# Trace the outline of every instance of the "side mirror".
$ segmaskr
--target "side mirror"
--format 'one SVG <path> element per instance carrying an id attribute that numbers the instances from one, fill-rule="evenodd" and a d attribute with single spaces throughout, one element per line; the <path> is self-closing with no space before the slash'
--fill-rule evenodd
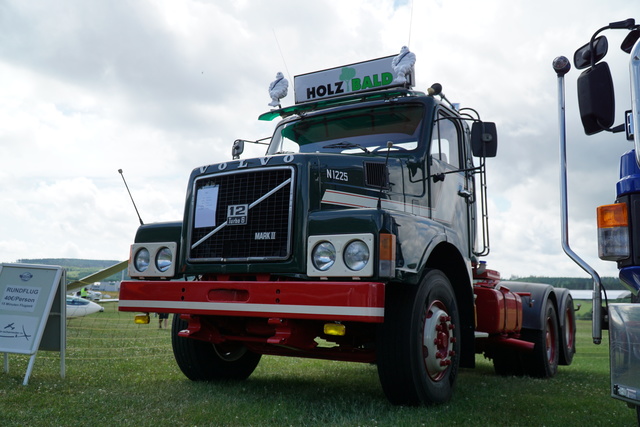
<path id="1" fill-rule="evenodd" d="M 640 29 L 637 28 L 632 30 L 627 34 L 621 45 L 621 50 L 624 52 L 629 54 L 637 41 L 640 37 Z"/>
<path id="2" fill-rule="evenodd" d="M 474 122 L 472 126 L 471 139 L 472 152 L 475 157 L 495 157 L 497 152 L 497 132 L 495 123 L 491 122 Z"/>
<path id="3" fill-rule="evenodd" d="M 579 110 L 584 130 L 587 135 L 592 135 L 609 128 L 613 125 L 615 117 L 615 101 L 614 91 L 611 73 L 608 65 L 605 61 L 597 64 L 593 67 L 586 70 L 579 76 L 577 82 Z"/>
<path id="4" fill-rule="evenodd" d="M 244 149 L 244 141 L 238 139 L 233 142 L 232 149 L 232 157 L 235 161 L 235 159 L 239 159 L 240 155 L 243 153 Z"/>
<path id="5" fill-rule="evenodd" d="M 588 67 L 604 58 L 608 51 L 608 42 L 605 36 L 599 36 L 594 40 L 593 47 L 594 54 L 591 52 L 589 43 L 586 44 L 578 49 L 574 54 L 574 66 L 578 69 L 583 69 Z M 592 63 L 592 55 L 595 56 Z"/>

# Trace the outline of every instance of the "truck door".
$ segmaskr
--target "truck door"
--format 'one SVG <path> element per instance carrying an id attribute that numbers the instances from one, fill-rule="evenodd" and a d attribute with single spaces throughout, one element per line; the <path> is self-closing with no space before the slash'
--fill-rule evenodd
<path id="1" fill-rule="evenodd" d="M 431 217 L 448 228 L 447 233 L 460 244 L 460 248 L 467 256 L 471 255 L 472 245 L 471 238 L 470 205 L 473 201 L 473 184 L 467 173 L 460 170 L 465 168 L 467 154 L 465 151 L 463 130 L 459 120 L 444 110 L 440 110 L 433 128 L 428 162 L 430 194 Z"/>

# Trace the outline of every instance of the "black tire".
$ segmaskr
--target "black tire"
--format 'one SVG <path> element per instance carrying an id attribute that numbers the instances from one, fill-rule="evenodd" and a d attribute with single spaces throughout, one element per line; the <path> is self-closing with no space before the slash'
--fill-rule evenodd
<path id="1" fill-rule="evenodd" d="M 561 329 L 560 339 L 561 345 L 561 350 L 559 356 L 559 365 L 570 365 L 576 352 L 576 320 L 572 297 L 568 295 L 565 301 L 565 304 L 561 311 L 560 315 L 564 317 L 563 325 Z"/>
<path id="2" fill-rule="evenodd" d="M 239 380 L 244 380 L 250 376 L 260 361 L 261 355 L 251 352 L 241 343 L 215 344 L 208 342 L 177 336 L 180 331 L 187 328 L 187 322 L 181 319 L 179 314 L 174 314 L 172 325 L 172 345 L 175 359 L 179 367 L 186 377 L 194 381 Z"/>
<path id="3" fill-rule="evenodd" d="M 533 352 L 523 354 L 523 366 L 525 374 L 529 376 L 541 378 L 548 378 L 553 377 L 557 373 L 560 349 L 559 346 L 559 330 L 556 310 L 552 301 L 547 299 L 544 311 L 543 330 L 535 330 L 523 329 L 522 335 L 524 340 L 534 343 L 534 347 Z"/>
<path id="4" fill-rule="evenodd" d="M 400 284 L 388 287 L 386 297 L 385 320 L 379 329 L 377 340 L 377 362 L 379 378 L 384 392 L 389 401 L 394 404 L 407 405 L 434 404 L 449 401 L 452 395 L 459 366 L 460 340 L 459 317 L 456 299 L 451 285 L 447 277 L 438 270 L 430 270 L 418 286 Z"/>
<path id="5" fill-rule="evenodd" d="M 504 376 L 522 376 L 524 373 L 521 355 L 519 352 L 508 350 L 500 350 L 493 354 L 492 358 L 494 369 L 497 375 Z"/>

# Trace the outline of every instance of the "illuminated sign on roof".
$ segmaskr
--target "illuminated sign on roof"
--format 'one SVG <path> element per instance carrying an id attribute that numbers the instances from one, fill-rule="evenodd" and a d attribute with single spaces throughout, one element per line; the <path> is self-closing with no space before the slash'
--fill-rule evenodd
<path id="1" fill-rule="evenodd" d="M 395 55 L 368 61 L 347 65 L 325 70 L 294 76 L 295 98 L 296 104 L 350 94 L 399 86 L 406 86 L 407 84 L 394 82 L 395 74 L 392 65 Z M 408 85 L 413 87 L 413 77 L 411 72 L 407 78 Z"/>

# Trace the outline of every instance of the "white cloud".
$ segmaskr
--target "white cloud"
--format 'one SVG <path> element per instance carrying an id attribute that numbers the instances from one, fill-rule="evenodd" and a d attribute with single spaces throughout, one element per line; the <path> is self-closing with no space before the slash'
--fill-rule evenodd
<path id="1" fill-rule="evenodd" d="M 267 137 L 274 123 L 257 122 L 257 116 L 268 109 L 267 86 L 277 71 L 293 75 L 395 53 L 407 43 L 417 55 L 417 88 L 423 90 L 438 80 L 450 100 L 478 109 L 483 119 L 498 122 L 499 156 L 488 161 L 492 253 L 489 264 L 508 275 L 585 275 L 560 250 L 556 81 L 550 62 L 560 53 L 570 57 L 601 25 L 632 16 L 636 8 L 626 0 L 605 2 L 572 0 L 564 2 L 462 1 L 321 0 L 303 3 L 285 0 L 224 2 L 166 0 L 128 3 L 68 1 L 64 3 L 6 1 L 0 4 L 0 181 L 0 261 L 37 257 L 126 258 L 138 222 L 117 169 L 123 169 L 144 221 L 181 220 L 188 174 L 196 166 L 229 160 L 232 140 Z M 609 275 L 616 273 L 614 264 L 596 260 L 595 206 L 613 201 L 619 156 L 631 146 L 621 137 L 607 134 L 588 138 L 581 132 L 575 96 L 576 69 L 567 76 L 571 240 L 576 250 Z M 628 103 L 627 56 L 616 50 L 623 34 L 607 33 L 618 99 L 618 122 Z M 248 155 L 261 155 L 260 148 L 247 147 Z M 284 103 L 293 103 L 292 89 Z"/>

